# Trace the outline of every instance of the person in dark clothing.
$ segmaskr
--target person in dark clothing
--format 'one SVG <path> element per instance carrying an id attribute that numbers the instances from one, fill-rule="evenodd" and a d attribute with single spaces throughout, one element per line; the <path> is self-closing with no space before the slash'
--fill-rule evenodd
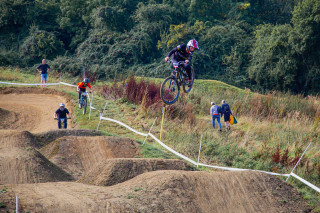
<path id="1" fill-rule="evenodd" d="M 226 100 L 222 100 L 221 111 L 223 112 L 220 114 L 224 116 L 224 120 L 226 124 L 226 129 L 229 130 L 230 130 L 230 125 L 229 118 L 230 120 L 230 115 L 232 115 L 231 109 L 230 109 L 229 105 L 224 101 Z"/>
<path id="2" fill-rule="evenodd" d="M 192 82 L 191 70 L 192 69 L 189 63 L 190 61 L 191 63 L 193 53 L 195 49 L 199 49 L 198 43 L 196 40 L 192 39 L 186 44 L 188 45 L 183 44 L 178 46 L 171 50 L 165 59 L 166 63 L 173 54 L 172 61 L 173 59 L 173 63 L 175 63 L 183 61 L 182 67 L 185 69 L 188 75 L 188 81 L 191 82 Z"/>
<path id="3" fill-rule="evenodd" d="M 44 88 L 46 81 L 47 83 L 47 74 L 49 70 L 50 72 L 50 67 L 47 63 L 46 65 L 46 61 L 44 58 L 42 61 L 42 65 L 41 63 L 37 68 L 37 70 L 41 75 L 41 85 L 42 83 L 41 87 L 43 86 Z"/>
<path id="4" fill-rule="evenodd" d="M 61 103 L 59 109 L 55 112 L 54 117 L 54 118 L 58 120 L 58 128 L 61 129 L 61 123 L 63 119 L 64 121 L 64 129 L 68 128 L 67 127 L 67 114 L 69 119 L 71 118 L 70 114 L 68 110 L 63 103 Z"/>

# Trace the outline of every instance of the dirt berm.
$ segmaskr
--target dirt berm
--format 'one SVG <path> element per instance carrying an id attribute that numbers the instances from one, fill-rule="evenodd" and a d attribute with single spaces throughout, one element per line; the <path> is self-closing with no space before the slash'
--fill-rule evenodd
<path id="1" fill-rule="evenodd" d="M 7 197 L 13 204 L 15 199 L 14 195 L 19 195 L 23 209 L 32 212 L 67 212 L 71 213 L 88 212 L 193 212 L 237 213 L 242 212 L 262 212 L 275 213 L 284 212 L 288 213 L 297 212 L 309 212 L 310 209 L 303 199 L 296 192 L 292 187 L 287 185 L 275 177 L 263 174 L 248 172 L 215 172 L 211 173 L 205 172 L 167 171 L 156 171 L 142 174 L 130 180 L 113 186 L 105 187 L 82 184 L 83 183 L 65 182 L 16 185 L 8 189 Z"/>

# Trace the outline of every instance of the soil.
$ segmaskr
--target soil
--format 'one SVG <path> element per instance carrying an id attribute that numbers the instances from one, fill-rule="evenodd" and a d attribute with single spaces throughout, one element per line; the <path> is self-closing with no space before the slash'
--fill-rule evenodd
<path id="1" fill-rule="evenodd" d="M 73 101 L 69 96 L 50 89 L 28 88 L 0 88 L 0 212 L 14 212 L 16 196 L 19 197 L 20 212 L 150 212 L 262 212 L 311 212 L 312 209 L 293 186 L 288 185 L 277 177 L 261 173 L 251 172 L 215 172 L 193 171 L 189 164 L 181 160 L 173 159 L 148 159 L 136 158 L 140 155 L 140 144 L 128 138 L 112 137 L 101 136 L 99 132 L 91 130 L 70 129 L 66 130 L 57 130 L 56 122 L 52 119 L 54 110 L 58 108 L 59 102 L 64 102 L 73 110 Z"/>

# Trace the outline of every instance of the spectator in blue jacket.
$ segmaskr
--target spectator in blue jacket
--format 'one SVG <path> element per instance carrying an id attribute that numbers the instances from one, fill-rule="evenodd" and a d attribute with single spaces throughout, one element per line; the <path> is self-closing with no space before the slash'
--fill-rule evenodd
<path id="1" fill-rule="evenodd" d="M 216 118 L 219 126 L 219 131 L 222 131 L 220 119 L 220 114 L 221 108 L 213 102 L 211 102 L 210 114 L 212 119 L 212 125 L 214 129 L 215 127 L 215 120 Z"/>
<path id="2" fill-rule="evenodd" d="M 224 120 L 226 124 L 226 129 L 229 130 L 230 130 L 230 124 L 229 119 L 230 121 L 230 115 L 232 115 L 232 114 L 231 110 L 229 106 L 225 101 L 226 100 L 222 100 L 221 111 L 221 116 L 224 116 Z"/>

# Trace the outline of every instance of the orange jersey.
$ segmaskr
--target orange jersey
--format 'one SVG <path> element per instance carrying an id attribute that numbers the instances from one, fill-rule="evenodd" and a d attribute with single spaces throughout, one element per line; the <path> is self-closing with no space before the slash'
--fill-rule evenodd
<path id="1" fill-rule="evenodd" d="M 83 82 L 79 82 L 78 85 L 78 87 L 82 89 L 86 89 L 86 85 L 85 87 Z M 89 82 L 87 85 L 91 90 L 91 86 Z"/>

